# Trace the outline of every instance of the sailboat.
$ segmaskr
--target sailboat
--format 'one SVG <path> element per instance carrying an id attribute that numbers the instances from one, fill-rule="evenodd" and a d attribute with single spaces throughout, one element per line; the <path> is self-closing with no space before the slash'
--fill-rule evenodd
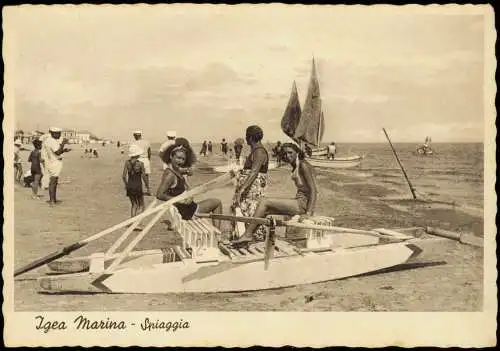
<path id="1" fill-rule="evenodd" d="M 313 57 L 312 66 L 312 71 L 305 103 L 302 112 L 300 106 L 295 80 L 293 83 L 292 90 L 289 101 L 281 121 L 281 127 L 284 133 L 291 138 L 302 147 L 311 145 L 315 147 L 307 159 L 312 166 L 320 168 L 349 168 L 357 166 L 361 163 L 362 156 L 340 157 L 335 157 L 335 159 L 327 159 L 328 148 L 321 148 L 321 143 L 325 128 L 324 115 L 322 110 L 319 83 L 317 77 L 314 59 Z"/>
<path id="2" fill-rule="evenodd" d="M 417 154 L 420 155 L 426 156 L 427 155 L 431 155 L 434 153 L 431 147 L 431 138 L 428 136 L 427 136 L 423 145 L 419 146 L 416 151 Z"/>

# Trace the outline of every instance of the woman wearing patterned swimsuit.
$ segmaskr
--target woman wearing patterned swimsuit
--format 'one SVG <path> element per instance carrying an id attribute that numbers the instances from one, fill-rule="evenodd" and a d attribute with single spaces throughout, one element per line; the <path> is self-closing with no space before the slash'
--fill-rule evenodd
<path id="1" fill-rule="evenodd" d="M 296 198 L 292 199 L 263 198 L 258 203 L 253 217 L 264 218 L 269 214 L 282 215 L 301 215 L 312 216 L 315 207 L 317 196 L 317 188 L 313 168 L 304 158 L 304 154 L 297 145 L 290 143 L 286 143 L 281 146 L 285 157 L 285 161 L 292 166 L 292 178 L 297 188 Z M 259 225 L 255 223 L 251 223 L 246 229 L 246 231 L 240 239 L 233 241 L 233 244 L 244 244 L 253 241 L 253 234 Z"/>
<path id="2" fill-rule="evenodd" d="M 264 147 L 261 142 L 263 138 L 263 131 L 259 126 L 253 125 L 247 128 L 246 133 L 246 141 L 251 149 L 250 155 L 246 159 L 243 168 L 237 175 L 237 182 L 231 208 L 233 214 L 237 215 L 237 209 L 241 210 L 241 215 L 248 217 L 253 216 L 258 204 L 259 200 L 264 196 L 268 181 L 268 170 L 269 156 L 267 151 Z M 265 237 L 265 227 L 261 226 L 253 233 L 257 240 L 263 240 Z"/>

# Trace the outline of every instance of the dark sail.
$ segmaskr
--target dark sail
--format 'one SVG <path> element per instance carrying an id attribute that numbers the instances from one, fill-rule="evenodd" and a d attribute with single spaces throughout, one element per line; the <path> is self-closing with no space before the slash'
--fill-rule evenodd
<path id="1" fill-rule="evenodd" d="M 313 58 L 312 67 L 312 71 L 308 89 L 308 91 L 301 117 L 293 138 L 313 145 L 319 147 L 324 131 L 324 119 L 322 111 L 320 92 L 319 88 L 319 84 L 316 73 L 315 64 Z"/>
<path id="2" fill-rule="evenodd" d="M 294 137 L 296 129 L 300 119 L 301 113 L 301 108 L 295 81 L 293 83 L 291 94 L 285 111 L 281 121 L 281 128 L 285 134 L 297 142 L 299 141 Z"/>

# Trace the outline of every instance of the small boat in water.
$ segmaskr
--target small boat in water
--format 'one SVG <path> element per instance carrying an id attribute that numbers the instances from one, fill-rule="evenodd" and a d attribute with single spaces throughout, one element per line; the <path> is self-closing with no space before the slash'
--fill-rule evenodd
<path id="1" fill-rule="evenodd" d="M 329 168 L 327 169 L 336 168 L 350 168 L 355 167 L 361 164 L 363 157 L 361 156 L 352 156 L 350 157 L 337 157 L 333 160 L 325 158 L 313 157 L 308 157 L 307 160 L 312 166 L 319 168 Z"/>
<path id="2" fill-rule="evenodd" d="M 303 110 L 300 109 L 300 104 L 295 82 L 293 82 L 291 95 L 281 122 L 281 127 L 284 133 L 290 137 L 297 143 L 301 145 L 305 144 L 314 146 L 316 148 L 311 150 L 310 156 L 306 158 L 311 165 L 315 167 L 326 168 L 349 168 L 358 166 L 364 157 L 358 155 L 347 157 L 336 157 L 333 159 L 328 159 L 328 148 L 320 147 L 325 128 L 324 115 L 322 109 L 321 98 L 314 60 L 313 58 L 311 76 L 306 99 Z"/>
<path id="3" fill-rule="evenodd" d="M 434 153 L 434 152 L 430 145 L 431 143 L 431 139 L 430 137 L 426 137 L 424 144 L 418 147 L 416 150 L 415 154 L 423 156 L 433 155 Z"/>

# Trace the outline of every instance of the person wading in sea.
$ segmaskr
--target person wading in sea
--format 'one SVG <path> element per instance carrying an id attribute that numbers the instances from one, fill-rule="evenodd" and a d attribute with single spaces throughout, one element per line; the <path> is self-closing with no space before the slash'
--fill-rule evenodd
<path id="1" fill-rule="evenodd" d="M 302 215 L 308 217 L 313 216 L 317 197 L 317 186 L 313 167 L 305 160 L 305 155 L 296 144 L 289 143 L 284 143 L 282 146 L 285 161 L 292 166 L 292 171 L 291 176 L 297 188 L 297 192 L 294 199 L 269 198 L 261 198 L 258 202 L 253 217 L 264 218 L 268 215 L 272 214 L 277 215 L 291 215 L 289 216 Z M 255 223 L 251 223 L 247 227 L 244 234 L 238 239 L 232 242 L 233 245 L 244 245 L 256 240 L 253 236 L 259 225 Z"/>

